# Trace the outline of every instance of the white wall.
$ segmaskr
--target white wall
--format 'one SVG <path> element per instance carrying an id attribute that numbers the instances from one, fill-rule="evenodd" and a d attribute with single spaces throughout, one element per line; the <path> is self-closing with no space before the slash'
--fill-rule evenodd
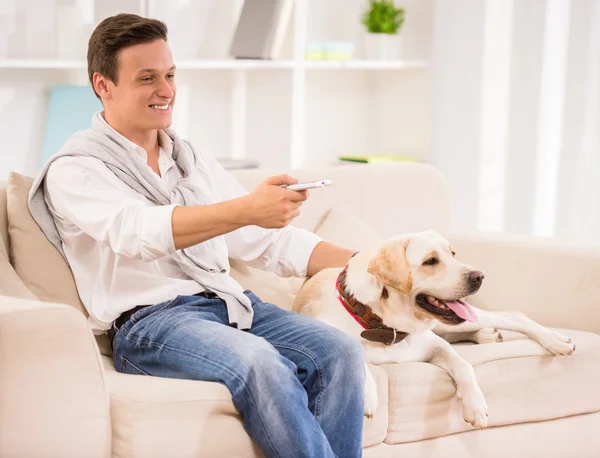
<path id="1" fill-rule="evenodd" d="M 482 87 L 483 59 L 485 24 L 485 2 L 478 0 L 457 0 L 450 2 L 443 0 L 437 0 L 435 11 L 434 60 L 433 72 L 435 76 L 433 94 L 434 123 L 432 140 L 431 163 L 440 168 L 447 178 L 455 210 L 457 227 L 471 229 L 477 227 L 481 154 L 481 135 L 483 99 Z"/>
<path id="2" fill-rule="evenodd" d="M 449 2 L 438 0 L 435 7 L 434 76 L 434 117 L 431 162 L 442 170 L 448 179 L 455 207 L 457 226 L 466 230 L 482 229 L 570 239 L 579 242 L 598 243 L 600 230 L 600 96 L 600 2 L 595 0 L 460 0 Z"/>

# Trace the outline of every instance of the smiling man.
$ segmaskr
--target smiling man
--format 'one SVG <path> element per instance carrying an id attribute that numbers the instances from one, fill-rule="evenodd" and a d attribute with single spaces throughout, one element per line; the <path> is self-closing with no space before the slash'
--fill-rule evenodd
<path id="1" fill-rule="evenodd" d="M 353 252 L 329 244 L 313 234 L 289 225 L 308 195 L 279 187 L 297 181 L 285 175 L 270 178 L 249 193 L 209 155 L 196 150 L 169 128 L 176 96 L 175 67 L 167 41 L 167 28 L 163 22 L 122 13 L 101 22 L 90 37 L 88 52 L 89 79 L 105 110 L 94 115 L 91 129 L 74 134 L 57 154 L 52 157 L 32 187 L 29 205 L 32 214 L 46 235 L 70 264 L 82 302 L 89 312 L 91 326 L 96 333 L 108 332 L 112 344 L 116 369 L 125 373 L 221 382 L 229 388 L 246 429 L 267 457 L 356 457 L 361 455 L 365 371 L 362 350 L 358 341 L 322 323 L 263 302 L 255 294 L 244 290 L 229 274 L 229 258 L 239 259 L 283 276 L 310 276 L 324 268 L 345 265 Z"/>

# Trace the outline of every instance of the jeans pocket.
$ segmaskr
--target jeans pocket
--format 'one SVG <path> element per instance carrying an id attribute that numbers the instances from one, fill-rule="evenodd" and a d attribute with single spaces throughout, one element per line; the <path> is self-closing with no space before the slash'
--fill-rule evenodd
<path id="1" fill-rule="evenodd" d="M 129 360 L 122 356 L 120 356 L 121 365 L 120 363 L 121 368 L 120 372 L 127 374 L 134 375 L 144 375 L 148 376 L 151 375 L 145 372 L 129 361 Z"/>

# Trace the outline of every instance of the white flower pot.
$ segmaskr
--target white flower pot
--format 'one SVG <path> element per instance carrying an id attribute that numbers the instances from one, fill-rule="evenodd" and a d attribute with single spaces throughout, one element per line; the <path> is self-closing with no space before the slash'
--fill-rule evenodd
<path id="1" fill-rule="evenodd" d="M 382 60 L 397 60 L 401 59 L 402 44 L 402 40 L 400 36 L 380 33 L 366 33 L 364 41 L 365 59 Z"/>

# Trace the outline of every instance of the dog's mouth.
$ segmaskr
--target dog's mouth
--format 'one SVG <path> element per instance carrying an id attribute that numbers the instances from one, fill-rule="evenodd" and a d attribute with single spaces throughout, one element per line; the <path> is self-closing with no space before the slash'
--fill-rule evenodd
<path id="1" fill-rule="evenodd" d="M 417 305 L 430 314 L 434 315 L 438 319 L 443 322 L 449 324 L 459 324 L 468 321 L 473 322 L 479 320 L 472 306 L 462 299 L 456 300 L 443 300 L 427 294 L 419 294 L 416 298 Z"/>

